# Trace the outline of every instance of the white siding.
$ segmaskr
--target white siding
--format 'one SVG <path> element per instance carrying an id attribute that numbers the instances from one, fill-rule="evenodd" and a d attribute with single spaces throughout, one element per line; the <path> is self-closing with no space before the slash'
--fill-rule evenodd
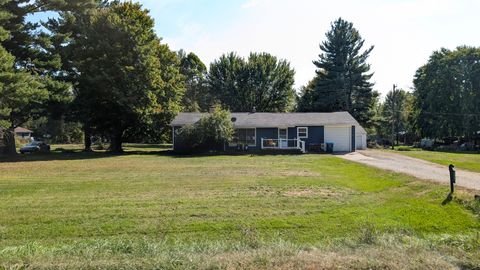
<path id="1" fill-rule="evenodd" d="M 351 150 L 351 127 L 347 126 L 326 126 L 325 129 L 325 143 L 330 143 L 328 142 L 334 143 L 334 146 L 333 151 L 336 152 L 350 152 Z"/>
<path id="2" fill-rule="evenodd" d="M 356 145 L 356 149 L 358 150 L 362 150 L 367 148 L 366 138 L 366 134 L 358 134 L 357 132 L 356 137 L 356 141 L 355 139 Z"/>

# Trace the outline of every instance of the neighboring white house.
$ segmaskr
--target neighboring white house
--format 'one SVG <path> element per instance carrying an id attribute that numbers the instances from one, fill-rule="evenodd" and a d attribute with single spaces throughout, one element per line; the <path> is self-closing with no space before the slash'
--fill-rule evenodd
<path id="1" fill-rule="evenodd" d="M 18 138 L 26 139 L 30 140 L 32 138 L 33 132 L 33 131 L 27 129 L 22 127 L 18 127 L 14 129 L 15 136 Z"/>

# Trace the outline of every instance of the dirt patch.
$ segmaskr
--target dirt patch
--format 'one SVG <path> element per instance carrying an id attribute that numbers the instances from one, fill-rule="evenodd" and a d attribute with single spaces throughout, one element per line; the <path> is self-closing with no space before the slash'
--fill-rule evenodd
<path id="1" fill-rule="evenodd" d="M 318 189 L 306 189 L 292 190 L 284 192 L 283 191 L 283 196 L 290 197 L 314 197 L 331 198 L 335 198 L 344 197 L 345 196 L 354 194 L 354 192 L 349 190 L 333 188 L 322 188 Z"/>
<path id="2" fill-rule="evenodd" d="M 284 192 L 283 195 L 289 197 L 310 197 L 315 195 L 315 192 L 313 190 L 307 189 L 306 190 L 296 191 L 292 191 Z"/>
<path id="3" fill-rule="evenodd" d="M 302 171 L 298 171 L 291 170 L 287 171 L 282 171 L 276 174 L 276 175 L 289 177 L 293 176 L 304 177 L 317 177 L 321 176 L 320 174 L 310 171 L 306 170 Z"/>
<path id="4" fill-rule="evenodd" d="M 359 193 L 352 190 L 344 189 L 329 187 L 292 187 L 288 189 L 283 188 L 281 189 L 273 187 L 267 186 L 258 186 L 256 187 L 250 187 L 251 194 L 255 196 L 272 196 L 295 197 L 300 197 L 311 198 L 315 197 L 328 198 L 338 198 Z"/>

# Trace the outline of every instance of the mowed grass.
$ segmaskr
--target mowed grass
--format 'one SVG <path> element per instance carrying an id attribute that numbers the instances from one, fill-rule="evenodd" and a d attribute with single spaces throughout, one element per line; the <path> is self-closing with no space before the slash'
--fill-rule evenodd
<path id="1" fill-rule="evenodd" d="M 451 152 L 433 151 L 429 151 L 418 149 L 413 149 L 410 151 L 394 151 L 397 153 L 408 156 L 425 160 L 447 166 L 453 163 L 457 168 L 476 172 L 480 172 L 480 153 L 472 152 Z"/>
<path id="2" fill-rule="evenodd" d="M 123 155 L 72 153 L 54 153 L 44 156 L 30 155 L 11 162 L 3 159 L 0 165 L 0 268 L 97 268 L 217 269 L 326 268 L 431 268 L 480 267 L 480 236 L 479 205 L 468 192 L 460 192 L 452 202 L 442 204 L 449 190 L 445 187 L 419 181 L 407 176 L 370 168 L 327 155 L 219 156 L 174 156 L 162 151 L 163 146 L 130 145 L 131 153 Z"/>

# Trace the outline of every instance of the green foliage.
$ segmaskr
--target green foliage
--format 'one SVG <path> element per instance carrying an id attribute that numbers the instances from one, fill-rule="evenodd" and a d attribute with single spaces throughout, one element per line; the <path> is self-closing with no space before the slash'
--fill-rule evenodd
<path id="1" fill-rule="evenodd" d="M 383 103 L 379 103 L 375 109 L 375 128 L 376 134 L 383 138 L 391 139 L 392 133 L 395 135 L 398 145 L 398 139 L 400 134 L 403 134 L 403 136 L 414 135 L 415 131 L 412 124 L 413 112 L 412 114 L 414 98 L 413 94 L 402 89 L 396 89 L 388 92 Z M 392 128 L 392 122 L 393 124 L 393 131 Z"/>
<path id="2" fill-rule="evenodd" d="M 182 146 L 188 151 L 198 151 L 219 150 L 223 150 L 224 145 L 232 139 L 234 132 L 233 124 L 231 120 L 230 113 L 226 110 L 216 108 L 213 112 L 202 117 L 198 122 L 193 125 L 187 125 L 181 128 L 176 139 L 182 142 Z"/>
<path id="3" fill-rule="evenodd" d="M 178 56 L 180 59 L 180 72 L 185 78 L 185 94 L 183 97 L 182 103 L 183 111 L 188 112 L 192 112 L 207 111 L 209 108 L 209 98 L 208 89 L 206 85 L 207 68 L 197 55 L 193 53 L 186 54 L 183 50 L 178 52 Z"/>
<path id="4" fill-rule="evenodd" d="M 423 137 L 440 138 L 462 136 L 469 138 L 480 129 L 480 48 L 468 47 L 459 47 L 453 51 L 446 49 L 442 49 L 433 53 L 430 58 L 427 64 L 419 68 L 416 73 L 414 81 L 415 91 L 415 114 L 416 126 Z"/>
<path id="5" fill-rule="evenodd" d="M 32 120 L 25 123 L 25 127 L 27 127 L 35 132 L 35 137 L 43 138 L 50 143 L 61 144 L 81 143 L 83 140 L 83 130 L 81 124 L 77 122 L 67 121 L 63 118 L 59 119 L 55 119 L 50 117 L 45 117 L 45 116 L 38 119 Z"/>
<path id="6" fill-rule="evenodd" d="M 15 57 L 11 54 L 0 43 L 0 128 L 5 129 L 3 136 L 4 143 L 6 147 L 5 151 L 9 154 L 14 154 L 16 150 L 13 134 L 13 129 L 24 123 L 30 119 L 36 117 L 44 111 L 43 103 L 48 99 L 49 95 L 41 78 L 23 70 L 16 69 Z M 6 21 L 12 18 L 12 14 L 6 9 L 6 5 L 11 4 L 11 2 L 0 1 L 0 25 L 4 26 Z M 4 27 L 0 27 L 0 42 L 8 39 L 9 33 Z"/>
<path id="7" fill-rule="evenodd" d="M 401 151 L 412 151 L 412 148 L 408 146 L 400 146 L 398 147 L 394 150 Z"/>
<path id="8" fill-rule="evenodd" d="M 300 92 L 297 97 L 296 104 L 296 110 L 301 112 L 312 111 L 313 111 L 315 106 L 316 100 L 315 96 L 316 92 L 315 93 L 315 88 L 318 83 L 320 78 L 319 76 L 315 76 L 314 78 L 307 83 L 307 85 L 303 86 L 300 88 Z"/>
<path id="9" fill-rule="evenodd" d="M 317 111 L 321 112 L 344 111 L 350 112 L 362 125 L 367 126 L 373 114 L 372 109 L 375 98 L 372 88 L 373 84 L 369 82 L 373 74 L 370 71 L 370 66 L 367 62 L 370 53 L 373 49 L 373 46 L 361 52 L 364 42 L 357 29 L 355 29 L 351 23 L 340 18 L 332 23 L 332 29 L 326 33 L 326 40 L 319 46 L 322 52 L 314 63 L 317 68 L 317 77 L 303 91 L 299 104 L 299 111 Z"/>
<path id="10" fill-rule="evenodd" d="M 212 97 L 214 103 L 217 102 L 231 111 L 244 112 L 250 112 L 254 107 L 257 111 L 264 112 L 284 112 L 291 109 L 295 94 L 293 87 L 295 73 L 286 60 L 279 60 L 274 56 L 267 53 L 251 53 L 247 60 L 238 56 L 234 53 L 230 53 L 222 56 L 211 64 L 208 76 L 209 91 Z"/>
<path id="11" fill-rule="evenodd" d="M 110 137 L 112 151 L 122 152 L 122 144 L 127 134 L 134 136 L 140 134 L 155 134 L 167 132 L 166 127 L 174 116 L 180 109 L 180 102 L 184 89 L 183 78 L 179 70 L 179 60 L 176 54 L 165 45 L 161 44 L 153 29 L 154 22 L 146 10 L 142 10 L 140 4 L 114 2 L 110 6 L 93 10 L 81 30 L 80 37 L 71 46 L 78 51 L 74 63 L 79 72 L 78 84 L 75 105 L 78 117 L 98 134 Z"/>
<path id="12" fill-rule="evenodd" d="M 70 85 L 63 80 L 61 51 L 63 50 L 64 41 L 54 34 L 54 32 L 45 31 L 44 26 L 50 31 L 48 22 L 32 23 L 27 20 L 27 16 L 41 12 L 68 12 L 82 10 L 94 5 L 95 0 L 57 0 L 53 1 L 41 0 L 30 1 L 24 0 L 18 1 L 7 1 L 2 7 L 11 15 L 3 24 L 6 30 L 10 33 L 9 38 L 4 40 L 2 44 L 6 49 L 10 53 L 15 57 L 15 69 L 24 71 L 36 76 L 41 77 L 42 83 L 49 93 L 49 99 L 44 102 L 45 108 L 44 114 L 48 114 L 52 117 L 58 119 L 66 110 L 66 105 L 72 100 L 71 89 Z M 56 22 L 56 19 L 50 19 L 49 22 Z"/>

